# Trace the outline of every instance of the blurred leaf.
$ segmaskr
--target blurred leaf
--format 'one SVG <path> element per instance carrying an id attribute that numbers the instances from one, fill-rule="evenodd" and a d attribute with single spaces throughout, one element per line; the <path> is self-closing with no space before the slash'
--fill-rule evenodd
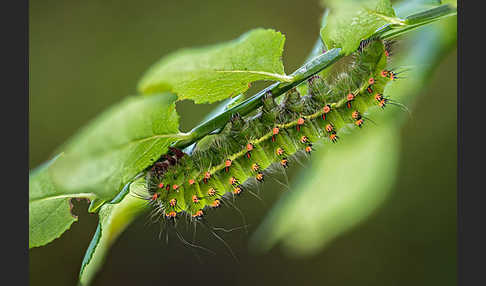
<path id="1" fill-rule="evenodd" d="M 160 94 L 149 97 L 130 97 L 106 111 L 89 124 L 67 143 L 63 149 L 64 155 L 48 168 L 53 183 L 61 188 L 65 194 L 84 193 L 92 193 L 96 195 L 98 200 L 110 200 L 137 174 L 151 164 L 167 151 L 169 145 L 178 139 L 185 136 L 178 131 L 178 116 L 175 109 L 175 96 L 170 94 Z"/>
<path id="2" fill-rule="evenodd" d="M 139 198 L 140 194 L 146 192 L 146 184 L 144 178 L 141 178 L 130 184 L 128 193 L 120 201 L 108 203 L 102 206 L 99 212 L 99 224 L 83 260 L 80 272 L 79 279 L 81 285 L 89 285 L 95 275 L 101 268 L 108 251 L 117 238 L 134 219 L 149 209 L 149 206 L 144 199 Z"/>
<path id="3" fill-rule="evenodd" d="M 384 199 L 394 181 L 397 157 L 400 125 L 408 116 L 399 107 L 378 113 L 367 115 L 377 122 L 378 127 L 369 127 L 365 134 L 354 134 L 336 146 L 329 146 L 313 155 L 311 166 L 291 188 L 293 192 L 286 194 L 259 228 L 252 239 L 253 248 L 265 251 L 280 241 L 287 250 L 297 255 L 307 255 L 313 253 L 367 217 Z M 404 67 L 412 67 L 412 71 L 406 72 L 406 77 L 387 86 L 384 93 L 395 101 L 409 106 L 422 89 L 426 87 L 437 65 L 456 45 L 456 35 L 457 21 L 455 16 L 419 30 L 408 39 L 411 49 L 406 49 L 407 53 L 395 56 L 394 65 Z"/>
<path id="4" fill-rule="evenodd" d="M 57 238 L 70 227 L 73 222 L 77 221 L 77 217 L 72 214 L 70 200 L 72 197 L 83 198 L 93 198 L 93 194 L 85 193 L 71 194 L 67 196 L 55 186 L 52 182 L 48 172 L 48 167 L 60 156 L 58 156 L 35 169 L 29 176 L 29 248 L 41 246 L 46 244 Z"/>
<path id="5" fill-rule="evenodd" d="M 409 15 L 427 10 L 437 6 L 441 5 L 441 1 L 439 0 L 410 0 L 408 1 L 402 1 L 393 6 L 398 17 L 404 18 Z"/>
<path id="6" fill-rule="evenodd" d="M 151 93 L 165 91 L 171 91 L 177 94 L 179 100 L 190 99 L 198 103 L 209 103 L 235 96 L 246 91 L 249 83 L 260 80 L 290 81 L 291 77 L 285 75 L 283 64 L 281 60 L 285 38 L 281 33 L 270 29 L 256 29 L 248 32 L 236 39 L 226 43 L 200 48 L 184 49 L 164 57 L 147 71 L 138 84 L 138 90 L 143 93 Z"/>
<path id="7" fill-rule="evenodd" d="M 456 8 L 457 8 L 457 0 L 442 0 L 441 3 L 442 4 L 448 4 Z"/>
<path id="8" fill-rule="evenodd" d="M 355 225 L 368 216 L 385 198 L 394 180 L 397 166 L 399 145 L 397 130 L 389 127 L 365 129 L 344 138 L 339 145 L 330 147 L 326 146 L 314 154 L 311 165 L 300 178 L 283 199 L 272 211 L 258 230 L 253 239 L 253 246 L 266 251 L 278 241 L 282 240 L 288 250 L 301 254 L 312 253 L 317 248 L 321 248 L 344 231 Z"/>
<path id="9" fill-rule="evenodd" d="M 363 1 L 351 0 L 345 1 L 337 1 L 327 2 L 332 10 L 326 20 L 327 23 L 325 27 L 321 29 L 321 36 L 328 49 L 339 47 L 347 54 L 354 52 L 358 47 L 361 41 L 367 38 L 375 32 L 375 30 L 386 24 L 399 19 L 395 17 L 395 13 L 389 0 L 365 0 Z"/>

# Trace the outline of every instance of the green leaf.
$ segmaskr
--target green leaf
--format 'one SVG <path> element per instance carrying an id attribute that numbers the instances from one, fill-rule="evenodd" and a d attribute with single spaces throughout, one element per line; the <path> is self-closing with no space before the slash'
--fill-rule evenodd
<path id="1" fill-rule="evenodd" d="M 92 198 L 94 194 L 86 193 L 71 194 L 67 196 L 54 185 L 47 171 L 49 167 L 58 157 L 40 166 L 29 175 L 29 248 L 41 246 L 46 244 L 57 238 L 70 227 L 73 222 L 77 221 L 77 217 L 72 214 L 70 200 L 72 197 L 83 198 Z"/>
<path id="2" fill-rule="evenodd" d="M 401 18 L 404 18 L 409 15 L 420 12 L 439 6 L 442 2 L 439 0 L 410 0 L 408 1 L 401 1 L 393 6 L 397 16 Z"/>
<path id="3" fill-rule="evenodd" d="M 283 200 L 279 202 L 257 231 L 252 241 L 253 247 L 262 250 L 267 250 L 279 241 L 283 242 L 286 250 L 300 254 L 309 254 L 324 246 L 333 239 L 368 216 L 386 197 L 394 181 L 397 169 L 399 144 L 397 129 L 389 128 L 360 129 L 358 134 L 345 136 L 339 145 L 324 148 L 313 155 L 311 165 L 302 178 L 291 189 L 297 191 L 287 193 Z"/>
<path id="4" fill-rule="evenodd" d="M 158 94 L 151 97 L 129 97 L 105 112 L 88 125 L 64 146 L 64 155 L 49 168 L 49 172 L 54 184 L 64 190 L 65 194 L 81 193 L 92 193 L 97 196 L 96 205 L 89 210 L 93 211 L 101 205 L 103 201 L 109 201 L 122 189 L 125 184 L 134 178 L 137 174 L 157 160 L 162 154 L 166 153 L 170 144 L 185 136 L 178 131 L 178 116 L 175 109 L 175 96 L 170 94 Z"/>
<path id="5" fill-rule="evenodd" d="M 146 193 L 146 186 L 144 178 L 141 178 L 130 184 L 128 192 L 124 197 L 119 200 L 115 200 L 102 206 L 99 212 L 99 224 L 83 260 L 79 276 L 80 285 L 88 285 L 102 266 L 108 251 L 118 237 L 134 219 L 148 210 L 149 206 L 146 201 L 139 197 L 141 193 Z"/>
<path id="6" fill-rule="evenodd" d="M 367 0 L 363 1 L 351 0 L 345 1 L 335 1 L 330 3 L 331 11 L 329 15 L 326 19 L 327 23 L 325 27 L 321 29 L 321 37 L 328 49 L 338 47 L 342 48 L 346 55 L 352 53 L 359 47 L 360 41 L 369 37 L 379 28 L 388 23 L 401 20 L 395 17 L 395 13 L 389 0 Z"/>
<path id="7" fill-rule="evenodd" d="M 200 48 L 184 49 L 164 57 L 145 73 L 138 85 L 138 90 L 144 94 L 166 91 L 172 91 L 178 95 L 179 100 L 190 99 L 198 103 L 209 103 L 235 96 L 246 91 L 249 83 L 260 80 L 290 81 L 291 77 L 285 75 L 283 64 L 281 60 L 285 38 L 281 33 L 270 29 L 256 29 L 248 32 L 236 39 L 226 43 Z"/>
<path id="8" fill-rule="evenodd" d="M 94 212 L 106 202 L 114 198 L 127 183 L 136 175 L 166 152 L 169 145 L 183 136 L 178 132 L 178 116 L 175 109 L 175 95 L 161 94 L 150 97 L 130 97 L 106 111 L 80 132 L 63 147 L 64 152 L 49 162 L 39 167 L 29 175 L 29 248 L 44 245 L 52 241 L 66 231 L 77 218 L 71 214 L 70 198 L 89 198 L 92 202 L 89 211 Z"/>
<path id="9" fill-rule="evenodd" d="M 441 3 L 442 4 L 448 4 L 452 6 L 453 7 L 457 8 L 457 0 L 442 0 Z"/>

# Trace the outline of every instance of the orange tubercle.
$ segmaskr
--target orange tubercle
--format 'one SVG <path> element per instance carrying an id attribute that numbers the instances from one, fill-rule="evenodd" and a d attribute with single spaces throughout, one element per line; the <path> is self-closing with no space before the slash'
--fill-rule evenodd
<path id="1" fill-rule="evenodd" d="M 288 160 L 285 158 L 283 158 L 280 162 L 281 165 L 286 168 L 287 166 L 288 168 Z"/>
<path id="2" fill-rule="evenodd" d="M 326 131 L 329 132 L 333 131 L 334 129 L 334 128 L 331 124 L 327 124 L 325 127 Z"/>
<path id="3" fill-rule="evenodd" d="M 177 214 L 175 211 L 171 211 L 168 213 L 166 213 L 166 216 L 169 218 L 175 218 Z"/>
<path id="4" fill-rule="evenodd" d="M 262 182 L 264 178 L 264 174 L 260 172 L 256 175 L 256 179 L 260 182 Z"/>
<path id="5" fill-rule="evenodd" d="M 232 162 L 230 159 L 227 159 L 225 162 L 225 167 L 230 167 Z"/>
<path id="6" fill-rule="evenodd" d="M 331 109 L 330 105 L 325 105 L 323 108 L 323 113 L 327 114 L 328 113 L 329 113 Z"/>
<path id="7" fill-rule="evenodd" d="M 242 192 L 242 190 L 240 186 L 238 186 L 233 189 L 233 194 L 238 195 Z"/>
<path id="8" fill-rule="evenodd" d="M 194 214 L 191 216 L 194 217 L 194 218 L 203 216 L 203 211 L 201 210 L 199 210 Z"/>
<path id="9" fill-rule="evenodd" d="M 216 199 L 216 201 L 215 199 L 211 205 L 211 207 L 219 207 L 221 203 L 220 200 Z"/>
<path id="10" fill-rule="evenodd" d="M 230 180 L 229 179 L 231 185 L 237 184 L 238 182 L 237 178 L 233 177 L 231 177 Z"/>
<path id="11" fill-rule="evenodd" d="M 332 142 L 336 142 L 338 137 L 337 136 L 336 134 L 332 134 L 331 133 L 330 138 Z"/>
<path id="12" fill-rule="evenodd" d="M 252 164 L 251 169 L 254 171 L 258 171 L 260 167 L 257 163 L 253 163 L 255 164 Z"/>

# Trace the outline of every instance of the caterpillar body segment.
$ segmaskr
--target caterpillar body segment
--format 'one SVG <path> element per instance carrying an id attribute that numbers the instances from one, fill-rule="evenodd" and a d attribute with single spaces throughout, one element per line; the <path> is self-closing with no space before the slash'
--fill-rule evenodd
<path id="1" fill-rule="evenodd" d="M 367 125 L 366 112 L 371 108 L 384 108 L 388 100 L 382 94 L 387 83 L 397 78 L 387 67 L 387 58 L 385 44 L 377 39 L 362 44 L 354 56 L 354 62 L 332 80 L 324 79 L 314 75 L 306 82 L 308 94 L 301 94 L 294 88 L 285 93 L 280 100 L 276 100 L 270 95 L 263 97 L 263 104 L 255 113 L 245 117 L 235 114 L 219 134 L 210 135 L 202 139 L 202 144 L 198 144 L 191 155 L 185 155 L 175 150 L 155 164 L 147 173 L 147 182 L 151 201 L 163 217 L 173 220 L 185 212 L 191 219 L 199 219 L 205 214 L 206 209 L 218 207 L 225 196 L 233 196 L 245 193 L 245 182 L 252 177 L 258 182 L 264 182 L 265 170 L 273 164 L 286 168 L 292 163 L 292 156 L 299 152 L 311 153 L 316 142 L 340 144 L 339 134 L 343 128 L 358 129 Z"/>

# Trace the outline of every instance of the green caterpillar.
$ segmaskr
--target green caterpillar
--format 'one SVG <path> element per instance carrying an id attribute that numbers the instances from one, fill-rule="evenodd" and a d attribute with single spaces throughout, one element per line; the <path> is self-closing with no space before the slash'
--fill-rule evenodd
<path id="1" fill-rule="evenodd" d="M 267 168 L 274 163 L 286 169 L 293 155 L 299 152 L 311 153 L 314 143 L 335 143 L 339 141 L 339 133 L 346 128 L 361 128 L 368 121 L 364 114 L 372 107 L 384 108 L 390 100 L 382 95 L 386 84 L 396 79 L 396 73 L 387 69 L 390 46 L 381 40 L 368 40 L 362 42 L 361 46 L 354 54 L 355 59 L 345 72 L 341 73 L 331 82 L 314 75 L 303 85 L 307 85 L 307 94 L 300 94 L 295 88 L 285 93 L 277 103 L 271 95 L 263 97 L 263 104 L 258 110 L 244 117 L 235 113 L 220 133 L 209 135 L 202 139 L 191 154 L 187 155 L 174 148 L 148 169 L 146 176 L 150 197 L 146 198 L 156 209 L 162 217 L 172 220 L 184 213 L 194 220 L 202 218 L 207 208 L 219 207 L 225 197 L 242 193 L 245 189 L 244 183 L 252 177 L 261 183 L 264 179 Z"/>

